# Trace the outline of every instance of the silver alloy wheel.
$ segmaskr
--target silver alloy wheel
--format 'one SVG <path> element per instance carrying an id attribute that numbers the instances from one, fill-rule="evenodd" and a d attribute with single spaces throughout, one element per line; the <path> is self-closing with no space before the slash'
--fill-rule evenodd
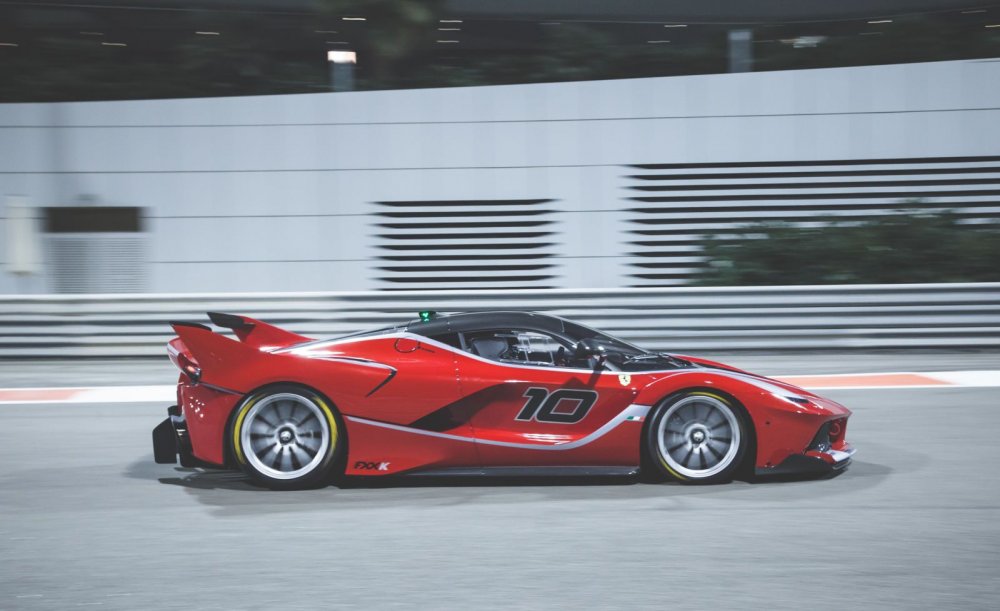
<path id="1" fill-rule="evenodd" d="M 303 396 L 292 393 L 278 393 L 259 400 L 245 416 L 240 433 L 241 445 L 247 460 L 258 472 L 271 478 L 285 480 L 297 479 L 309 474 L 325 459 L 330 442 L 330 428 L 324 413 L 314 402 Z"/>
<path id="2" fill-rule="evenodd" d="M 657 448 L 660 458 L 676 473 L 689 479 L 705 479 L 721 472 L 731 465 L 739 452 L 741 433 L 738 419 L 732 408 L 721 400 L 708 395 L 692 394 L 672 404 L 659 422 L 657 433 Z"/>

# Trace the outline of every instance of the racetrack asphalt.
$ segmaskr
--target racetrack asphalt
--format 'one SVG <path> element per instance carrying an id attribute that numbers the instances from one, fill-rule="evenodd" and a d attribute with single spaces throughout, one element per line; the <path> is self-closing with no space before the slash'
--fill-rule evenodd
<path id="1" fill-rule="evenodd" d="M 354 482 L 348 486 L 297 492 L 271 492 L 253 487 L 239 474 L 153 464 L 149 432 L 165 415 L 163 404 L 0 405 L 0 609 L 215 609 L 550 608 L 797 609 L 814 607 L 873 608 L 994 609 L 1000 606 L 1000 485 L 997 467 L 1000 406 L 995 388 L 933 388 L 907 390 L 843 390 L 823 392 L 854 409 L 847 437 L 859 450 L 849 471 L 831 480 L 691 486 L 642 483 L 633 479 L 430 479 Z"/>

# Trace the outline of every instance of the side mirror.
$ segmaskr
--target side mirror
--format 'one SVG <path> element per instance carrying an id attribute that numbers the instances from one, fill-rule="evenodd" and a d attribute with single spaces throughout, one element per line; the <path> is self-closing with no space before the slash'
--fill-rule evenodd
<path id="1" fill-rule="evenodd" d="M 604 363 L 607 357 L 606 346 L 591 338 L 578 341 L 574 347 L 574 358 L 578 360 L 583 360 L 593 358 L 597 359 L 595 369 L 600 368 Z"/>

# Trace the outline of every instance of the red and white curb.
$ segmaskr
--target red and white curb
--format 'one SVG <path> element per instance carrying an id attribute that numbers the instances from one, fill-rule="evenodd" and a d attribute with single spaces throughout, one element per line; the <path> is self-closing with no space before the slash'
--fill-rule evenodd
<path id="1" fill-rule="evenodd" d="M 812 390 L 851 389 L 909 389 L 963 387 L 1000 387 L 1000 370 L 980 370 L 976 371 L 865 373 L 814 375 L 797 375 L 773 376 L 777 379 Z M 0 389 L 0 404 L 91 403 L 175 402 L 175 385 L 154 385 L 147 386 L 82 387 L 70 388 L 14 388 Z"/>

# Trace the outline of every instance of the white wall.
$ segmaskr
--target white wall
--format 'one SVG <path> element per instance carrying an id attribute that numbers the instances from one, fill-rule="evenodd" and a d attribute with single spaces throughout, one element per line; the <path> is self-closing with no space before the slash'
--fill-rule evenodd
<path id="1" fill-rule="evenodd" d="M 153 101 L 0 105 L 0 196 L 25 195 L 34 206 L 70 205 L 90 196 L 96 204 L 143 206 L 149 217 L 149 290 L 154 292 L 340 290 L 383 289 L 373 278 L 373 203 L 380 200 L 553 199 L 558 210 L 559 287 L 623 287 L 629 261 L 623 210 L 630 206 L 626 164 L 649 163 L 818 160 L 1000 155 L 1000 61 L 965 61 L 905 65 L 493 87 Z M 0 292 L 48 290 L 45 277 L 18 285 L 9 273 L 0 273 Z"/>

